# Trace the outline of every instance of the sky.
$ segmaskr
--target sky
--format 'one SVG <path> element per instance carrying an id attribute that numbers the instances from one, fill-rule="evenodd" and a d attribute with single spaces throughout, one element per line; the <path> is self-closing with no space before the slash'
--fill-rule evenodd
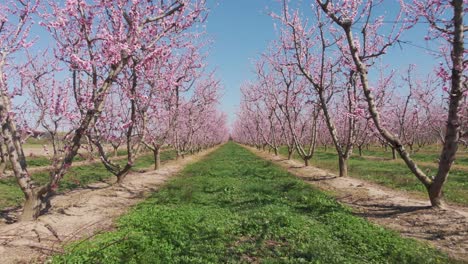
<path id="1" fill-rule="evenodd" d="M 236 117 L 235 113 L 240 103 L 240 87 L 244 82 L 255 78 L 252 61 L 262 53 L 267 47 L 269 42 L 276 38 L 273 19 L 269 16 L 269 12 L 280 9 L 279 0 L 208 0 L 210 11 L 206 25 L 207 33 L 214 40 L 208 58 L 208 65 L 217 69 L 217 75 L 224 87 L 224 95 L 222 99 L 220 108 L 228 115 L 231 125 Z M 436 62 L 423 48 L 427 46 L 423 40 L 427 31 L 424 24 L 410 31 L 403 34 L 401 40 L 410 42 L 420 47 L 404 44 L 392 47 L 384 59 L 384 63 L 388 63 L 393 68 L 403 68 L 412 63 L 417 64 L 421 72 L 431 71 Z M 397 9 L 397 1 L 386 0 L 382 12 L 392 18 Z M 301 0 L 292 0 L 293 5 Z"/>
<path id="2" fill-rule="evenodd" d="M 281 7 L 281 0 L 207 0 L 210 11 L 205 27 L 208 35 L 213 41 L 208 52 L 208 62 L 209 68 L 215 69 L 223 87 L 223 96 L 220 103 L 220 109 L 228 115 L 228 120 L 231 125 L 236 117 L 236 112 L 240 104 L 241 93 L 240 88 L 242 84 L 249 80 L 254 80 L 253 64 L 255 59 L 266 49 L 271 41 L 278 37 L 274 25 L 275 21 L 268 15 L 272 11 L 279 11 Z M 403 69 L 411 63 L 417 64 L 420 70 L 426 73 L 432 70 L 433 65 L 437 63 L 433 57 L 427 55 L 427 50 L 409 45 L 391 47 L 389 54 L 384 58 L 384 62 L 389 64 L 392 68 Z M 423 40 L 427 32 L 426 25 L 421 25 L 408 32 L 404 33 L 401 39 L 422 47 L 426 45 Z M 398 0 L 385 0 L 382 9 L 378 12 L 392 18 L 398 7 Z M 315 2 L 310 0 L 290 0 L 292 6 L 301 5 L 307 7 L 302 10 L 306 16 L 310 11 L 310 3 Z M 35 26 L 32 36 L 48 36 L 44 29 Z M 45 49 L 48 45 L 48 41 L 39 42 L 35 49 Z"/>
<path id="3" fill-rule="evenodd" d="M 254 79 L 252 62 L 261 52 L 265 50 L 269 42 L 275 39 L 275 32 L 272 19 L 268 14 L 270 8 L 277 6 L 276 0 L 215 0 L 209 2 L 210 12 L 207 21 L 206 27 L 208 35 L 214 40 L 208 58 L 208 64 L 212 67 L 216 68 L 218 77 L 219 77 L 224 88 L 224 95 L 221 101 L 221 110 L 228 114 L 230 124 L 235 120 L 235 114 L 240 102 L 240 88 L 241 84 L 250 79 Z"/>

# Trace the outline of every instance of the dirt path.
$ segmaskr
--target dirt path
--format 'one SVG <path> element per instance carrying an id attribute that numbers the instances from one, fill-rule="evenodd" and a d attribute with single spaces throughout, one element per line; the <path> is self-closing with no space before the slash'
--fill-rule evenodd
<path id="1" fill-rule="evenodd" d="M 133 173 L 128 175 L 123 186 L 114 186 L 103 183 L 94 184 L 85 189 L 75 190 L 52 198 L 53 209 L 34 222 L 8 224 L 0 223 L 0 263 L 43 263 L 48 255 L 55 254 L 62 252 L 63 246 L 72 241 L 89 237 L 99 232 L 109 230 L 113 228 L 115 218 L 123 214 L 131 206 L 143 200 L 149 193 L 154 191 L 168 179 L 180 171 L 187 165 L 196 161 L 215 150 L 214 148 L 192 156 L 188 156 L 184 159 L 178 160 L 172 160 L 165 163 L 159 171 L 151 171 L 143 173 Z"/>
<path id="2" fill-rule="evenodd" d="M 339 177 L 324 170 L 313 167 L 304 167 L 301 162 L 278 156 L 251 148 L 248 149 L 264 159 L 274 162 L 309 183 L 335 196 L 337 200 L 352 207 L 356 215 L 364 217 L 373 222 L 399 232 L 404 236 L 428 242 L 437 248 L 445 252 L 454 258 L 468 262 L 468 207 L 449 206 L 444 210 L 431 209 L 429 201 L 417 199 L 406 193 L 388 188 L 359 179 L 346 177 Z"/>

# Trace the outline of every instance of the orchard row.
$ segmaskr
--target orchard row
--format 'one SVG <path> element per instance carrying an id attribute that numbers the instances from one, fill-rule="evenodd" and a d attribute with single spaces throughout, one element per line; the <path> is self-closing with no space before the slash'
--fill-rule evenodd
<path id="1" fill-rule="evenodd" d="M 280 146 L 287 146 L 290 159 L 294 150 L 308 164 L 318 145 L 334 144 L 338 158 L 340 176 L 347 176 L 347 163 L 354 148 L 360 149 L 369 144 L 382 144 L 388 146 L 403 159 L 408 168 L 426 188 L 432 205 L 439 207 L 443 205 L 442 191 L 460 144 L 468 144 L 468 88 L 466 51 L 464 47 L 464 33 L 468 28 L 463 21 L 468 2 L 461 0 L 444 1 L 434 0 L 422 0 L 400 1 L 399 12 L 391 16 L 385 16 L 384 10 L 388 10 L 391 4 L 387 1 L 332 0 L 317 0 L 305 9 L 283 0 L 281 12 L 271 14 L 277 24 L 278 37 L 255 63 L 256 80 L 245 84 L 242 89 L 243 96 L 238 118 L 233 129 L 233 137 L 237 141 L 259 147 L 268 146 L 277 153 Z M 426 26 L 428 46 L 438 46 L 437 52 L 431 52 L 435 61 L 442 61 L 429 76 L 422 78 L 416 74 L 418 65 L 409 65 L 406 70 L 394 71 L 389 70 L 388 57 L 384 56 L 392 47 L 401 43 L 402 34 L 422 25 Z M 430 144 L 441 144 L 437 174 L 427 175 L 410 155 L 414 150 Z"/>
<path id="2" fill-rule="evenodd" d="M 6 147 L 8 158 L 17 181 L 26 198 L 21 220 L 31 220 L 37 218 L 69 169 L 80 149 L 85 148 L 98 153 L 105 167 L 121 182 L 133 166 L 137 155 L 144 149 L 154 151 L 155 165 L 159 167 L 159 154 L 162 146 L 171 145 L 179 156 L 218 144 L 227 140 L 226 116 L 216 109 L 220 95 L 220 85 L 214 74 L 206 69 L 204 50 L 208 42 L 202 27 L 207 15 L 205 0 L 143 1 L 117 0 L 87 1 L 83 0 L 49 1 L 30 1 L 10 0 L 0 5 L 0 115 L 2 148 Z M 48 183 L 39 185 L 33 181 L 28 171 L 23 145 L 26 138 L 40 133 L 48 135 L 52 143 L 44 148 L 53 162 Z M 109 158 L 108 149 L 126 149 L 126 161 L 122 163 Z"/>

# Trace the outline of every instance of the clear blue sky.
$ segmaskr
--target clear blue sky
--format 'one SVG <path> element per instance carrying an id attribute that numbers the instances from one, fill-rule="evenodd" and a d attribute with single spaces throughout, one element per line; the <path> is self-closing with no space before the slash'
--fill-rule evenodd
<path id="1" fill-rule="evenodd" d="M 209 51 L 208 62 L 211 68 L 215 68 L 224 88 L 224 95 L 221 101 L 221 110 L 227 113 L 231 124 L 235 119 L 235 114 L 240 102 L 240 87 L 242 83 L 255 78 L 252 62 L 262 52 L 266 49 L 270 41 L 276 38 L 273 19 L 268 15 L 272 11 L 279 11 L 281 6 L 281 0 L 207 0 L 210 11 L 207 21 L 206 27 L 208 34 L 214 41 Z M 436 62 L 433 57 L 428 56 L 425 50 L 407 45 L 391 48 L 391 52 L 384 59 L 384 63 L 388 63 L 393 68 L 404 68 L 411 63 L 418 64 L 423 73 L 427 73 Z M 402 40 L 406 40 L 421 46 L 427 46 L 422 40 L 427 31 L 424 24 L 402 36 Z M 380 11 L 390 14 L 394 14 L 398 7 L 397 0 L 385 0 L 384 5 Z M 292 6 L 301 5 L 307 8 L 306 13 L 310 13 L 310 4 L 314 1 L 291 0 Z M 32 36 L 51 39 L 49 35 L 42 29 L 35 26 Z M 48 46 L 48 42 L 39 41 L 34 48 L 43 49 Z"/>
<path id="2" fill-rule="evenodd" d="M 208 58 L 208 63 L 213 67 L 217 68 L 217 74 L 221 81 L 224 87 L 224 96 L 221 103 L 221 109 L 227 113 L 231 122 L 235 119 L 235 113 L 240 101 L 240 86 L 244 81 L 254 78 L 252 67 L 252 60 L 265 50 L 269 42 L 275 38 L 275 31 L 273 25 L 273 21 L 268 14 L 268 8 L 277 6 L 277 2 L 273 0 L 213 0 L 208 2 L 211 10 L 207 22 L 207 31 L 214 42 Z"/>
<path id="3" fill-rule="evenodd" d="M 207 31 L 214 41 L 208 59 L 209 66 L 217 68 L 217 74 L 223 85 L 225 94 L 221 102 L 221 109 L 228 114 L 230 123 L 235 120 L 235 114 L 240 102 L 240 85 L 247 80 L 256 78 L 253 73 L 252 60 L 267 48 L 269 42 L 276 38 L 273 19 L 268 15 L 270 11 L 279 9 L 280 3 L 276 0 L 210 0 L 209 5 L 211 10 L 206 25 Z M 420 73 L 428 73 L 436 62 L 434 58 L 427 55 L 427 51 L 410 45 L 394 46 L 389 50 L 389 54 L 384 57 L 384 63 L 389 64 L 391 68 L 403 69 L 411 63 L 417 64 L 419 69 Z M 423 39 L 427 32 L 426 25 L 422 24 L 410 31 L 403 34 L 401 40 L 408 41 L 422 47 L 427 47 Z M 385 1 L 382 12 L 386 13 L 391 18 L 398 8 L 397 1 Z M 292 0 L 293 5 L 301 2 Z M 303 5 L 307 6 L 309 1 L 304 1 Z"/>

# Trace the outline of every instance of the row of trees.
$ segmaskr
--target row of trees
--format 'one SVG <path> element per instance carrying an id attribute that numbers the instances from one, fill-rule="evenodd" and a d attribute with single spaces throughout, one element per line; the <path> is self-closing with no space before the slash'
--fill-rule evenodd
<path id="1" fill-rule="evenodd" d="M 30 220 L 37 218 L 54 193 L 81 148 L 86 147 L 91 152 L 97 152 L 106 168 L 117 177 L 117 182 L 121 183 L 134 164 L 136 158 L 143 149 L 153 150 L 156 169 L 160 166 L 159 156 L 162 145 L 171 145 L 176 151 L 178 157 L 225 141 L 227 136 L 226 117 L 216 109 L 220 88 L 219 82 L 212 73 L 207 71 L 203 51 L 207 43 L 204 33 L 197 28 L 205 20 L 207 13 L 204 0 L 139 1 L 121 0 L 105 1 L 68 0 L 61 3 L 33 1 L 10 0 L 0 5 L 0 116 L 2 145 L 6 146 L 9 161 L 18 183 L 26 198 L 21 219 Z M 47 131 L 51 139 L 51 146 L 47 149 L 52 161 L 49 182 L 39 186 L 30 176 L 22 145 L 26 135 L 39 131 Z M 123 146 L 126 150 L 126 164 L 111 159 L 107 149 L 109 143 L 115 151 Z M 44 39 L 50 46 L 44 51 L 38 51 L 44 40 L 35 38 L 30 32 L 48 32 L 49 36 Z"/>
<path id="2" fill-rule="evenodd" d="M 389 147 L 403 159 L 408 167 L 427 189 L 432 206 L 442 206 L 442 187 L 446 181 L 460 143 L 466 142 L 468 137 L 467 64 L 464 46 L 464 33 L 468 28 L 462 23 L 467 3 L 463 0 L 441 1 L 423 1 L 415 0 L 410 3 L 401 2 L 401 10 L 393 19 L 376 14 L 376 10 L 382 10 L 384 1 L 333 0 L 315 0 L 310 15 L 305 15 L 298 9 L 294 10 L 288 1 L 283 0 L 281 13 L 271 15 L 279 24 L 278 37 L 255 63 L 256 80 L 244 85 L 242 102 L 233 131 L 235 141 L 258 146 L 268 146 L 277 153 L 280 146 L 287 146 L 290 157 L 295 150 L 307 165 L 314 154 L 317 144 L 332 144 L 335 148 L 338 158 L 340 176 L 347 176 L 347 162 L 354 148 L 361 150 L 367 144 L 379 142 Z M 409 65 L 405 71 L 390 71 L 384 56 L 391 46 L 400 43 L 400 35 L 420 22 L 427 22 L 429 30 L 426 40 L 439 47 L 437 54 L 432 54 L 443 61 L 436 68 L 434 73 L 425 78 L 417 77 L 415 65 Z M 442 145 L 437 175 L 426 175 L 411 157 L 413 149 L 437 142 Z"/>

